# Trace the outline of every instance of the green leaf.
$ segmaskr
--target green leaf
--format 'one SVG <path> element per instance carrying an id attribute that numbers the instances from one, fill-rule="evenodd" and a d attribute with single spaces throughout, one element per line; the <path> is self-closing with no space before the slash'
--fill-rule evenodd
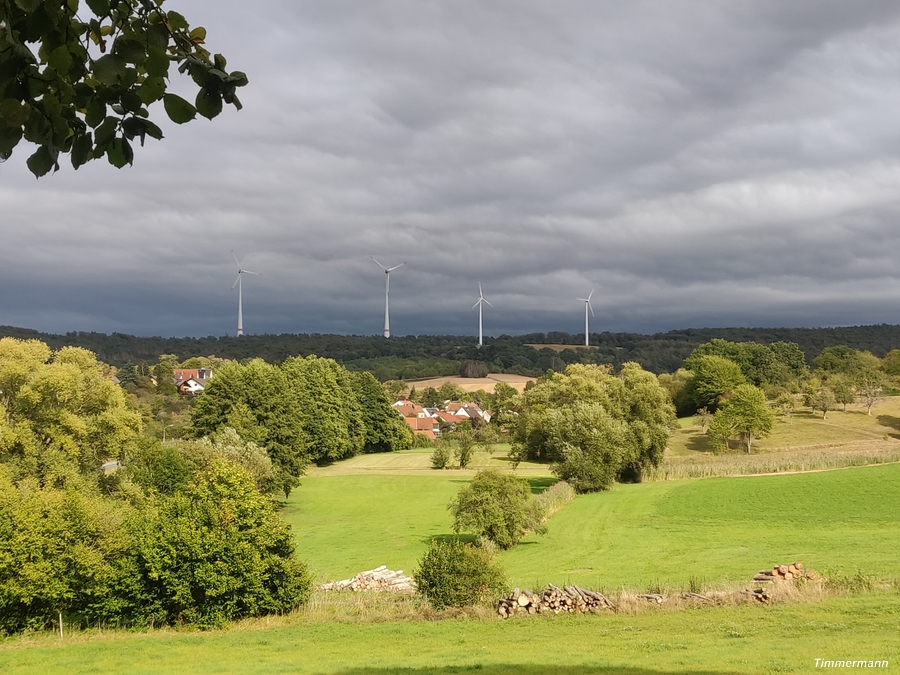
<path id="1" fill-rule="evenodd" d="M 94 128 L 102 122 L 106 117 L 107 110 L 106 105 L 97 95 L 93 97 L 86 110 L 85 121 L 90 127 Z"/>
<path id="2" fill-rule="evenodd" d="M 89 132 L 76 138 L 73 144 L 71 152 L 71 160 L 73 168 L 77 170 L 80 166 L 84 165 L 90 158 L 93 145 L 92 134 Z"/>
<path id="3" fill-rule="evenodd" d="M 225 57 L 221 54 L 214 54 L 214 67 L 224 71 L 226 68 L 227 62 Z"/>
<path id="4" fill-rule="evenodd" d="M 0 158 L 6 159 L 10 156 L 13 150 L 23 136 L 21 126 L 16 126 L 10 127 L 0 124 Z"/>
<path id="5" fill-rule="evenodd" d="M 118 84 L 125 75 L 126 71 L 126 63 L 121 57 L 115 54 L 106 54 L 93 63 L 93 75 L 101 84 L 112 87 Z"/>
<path id="6" fill-rule="evenodd" d="M 170 37 L 168 29 L 162 23 L 151 25 L 147 32 L 148 45 L 151 49 L 154 48 L 165 50 L 168 45 Z"/>
<path id="7" fill-rule="evenodd" d="M 107 152 L 108 161 L 117 168 L 122 168 L 127 164 L 131 164 L 133 160 L 133 151 L 128 141 L 124 138 L 115 138 Z"/>
<path id="8" fill-rule="evenodd" d="M 227 82 L 237 87 L 247 86 L 248 82 L 248 77 L 244 72 L 240 71 L 233 71 L 228 77 L 226 81 Z"/>
<path id="9" fill-rule="evenodd" d="M 166 85 L 163 77 L 151 77 L 144 81 L 137 90 L 137 94 L 142 102 L 148 105 L 162 98 L 166 90 Z"/>
<path id="10" fill-rule="evenodd" d="M 8 126 L 17 127 L 21 127 L 27 119 L 30 111 L 16 99 L 5 99 L 0 102 L 0 117 Z"/>
<path id="11" fill-rule="evenodd" d="M 169 26 L 174 30 L 186 30 L 189 28 L 189 24 L 183 16 L 177 12 L 173 11 L 168 11 L 166 14 Z"/>
<path id="12" fill-rule="evenodd" d="M 204 27 L 200 26 L 190 31 L 189 35 L 194 41 L 198 41 L 202 42 L 206 40 L 207 32 Z"/>
<path id="13" fill-rule="evenodd" d="M 144 65 L 145 70 L 148 76 L 153 77 L 167 77 L 170 64 L 170 60 L 164 49 L 155 47 L 150 47 L 148 57 Z"/>
<path id="14" fill-rule="evenodd" d="M 52 170 L 59 169 L 53 153 L 45 146 L 40 146 L 38 150 L 27 159 L 26 163 L 30 171 L 34 174 L 36 178 L 42 177 Z"/>
<path id="15" fill-rule="evenodd" d="M 163 99 L 166 112 L 170 119 L 177 124 L 182 124 L 193 120 L 197 112 L 194 106 L 184 99 L 174 94 L 166 93 Z"/>
<path id="16" fill-rule="evenodd" d="M 110 12 L 110 7 L 109 0 L 86 0 L 89 7 L 95 15 L 102 17 L 108 16 Z"/>
<path id="17" fill-rule="evenodd" d="M 113 138 L 118 124 L 117 118 L 113 117 L 107 117 L 104 121 L 95 131 L 96 144 L 101 151 L 108 145 Z"/>
<path id="18" fill-rule="evenodd" d="M 26 12 L 29 13 L 35 12 L 40 5 L 44 0 L 15 0 L 15 4 L 21 9 Z"/>
<path id="19" fill-rule="evenodd" d="M 145 46 L 136 40 L 120 37 L 115 40 L 114 47 L 114 53 L 118 54 L 125 62 L 140 65 L 146 62 L 147 58 L 147 54 Z"/>
<path id="20" fill-rule="evenodd" d="M 155 124 L 145 119 L 144 124 L 146 133 L 152 138 L 159 140 L 163 139 L 163 133 L 161 129 Z"/>
<path id="21" fill-rule="evenodd" d="M 198 92 L 196 99 L 196 105 L 197 111 L 204 117 L 211 120 L 221 113 L 223 105 L 221 95 L 217 92 L 204 87 Z"/>
<path id="22" fill-rule="evenodd" d="M 141 109 L 143 102 L 139 95 L 132 91 L 126 91 L 121 98 L 121 102 L 124 109 L 129 112 L 135 113 Z"/>
<path id="23" fill-rule="evenodd" d="M 71 67 L 73 61 L 72 56 L 68 50 L 67 46 L 63 45 L 52 51 L 48 60 L 48 64 L 61 75 L 67 74 Z"/>

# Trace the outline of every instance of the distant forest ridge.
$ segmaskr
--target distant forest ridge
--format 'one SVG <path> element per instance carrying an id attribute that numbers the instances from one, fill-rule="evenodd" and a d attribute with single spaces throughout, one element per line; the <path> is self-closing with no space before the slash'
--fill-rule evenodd
<path id="1" fill-rule="evenodd" d="M 591 334 L 592 350 L 579 349 L 585 336 L 556 332 L 486 338 L 484 346 L 479 350 L 475 336 L 412 336 L 394 337 L 317 334 L 292 334 L 189 338 L 138 337 L 119 333 L 69 332 L 62 336 L 23 328 L 0 326 L 0 336 L 42 340 L 55 350 L 65 346 L 80 346 L 95 352 L 102 361 L 120 367 L 156 362 L 161 354 L 175 354 L 181 362 L 196 355 L 241 360 L 258 357 L 275 364 L 291 356 L 315 355 L 334 359 L 351 370 L 368 370 L 381 380 L 426 378 L 445 375 L 468 374 L 474 377 L 486 372 L 503 372 L 535 376 L 549 369 L 562 370 L 568 363 L 610 363 L 617 367 L 632 360 L 655 373 L 674 372 L 697 345 L 719 338 L 737 342 L 753 341 L 763 344 L 784 341 L 797 343 L 810 363 L 825 347 L 843 345 L 871 352 L 879 357 L 900 346 L 900 325 L 878 325 L 822 328 L 708 328 L 676 330 L 650 335 L 605 332 Z M 573 346 L 561 351 L 531 347 L 540 344 Z"/>

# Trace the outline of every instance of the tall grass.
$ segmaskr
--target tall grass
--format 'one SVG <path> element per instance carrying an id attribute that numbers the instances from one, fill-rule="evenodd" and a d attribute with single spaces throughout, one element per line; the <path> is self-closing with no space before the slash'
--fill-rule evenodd
<path id="1" fill-rule="evenodd" d="M 900 445 L 894 442 L 861 441 L 857 443 L 811 446 L 806 449 L 797 449 L 756 454 L 731 453 L 720 455 L 709 454 L 667 457 L 660 466 L 647 470 L 644 475 L 644 481 L 658 481 L 721 476 L 749 475 L 824 470 L 900 462 Z"/>
<path id="2" fill-rule="evenodd" d="M 575 497 L 575 491 L 570 484 L 564 481 L 559 481 L 534 497 L 534 502 L 543 520 L 545 520 L 561 509 Z"/>

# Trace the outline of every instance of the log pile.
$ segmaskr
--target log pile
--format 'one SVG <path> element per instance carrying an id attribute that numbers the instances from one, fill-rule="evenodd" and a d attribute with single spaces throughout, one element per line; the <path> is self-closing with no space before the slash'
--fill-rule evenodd
<path id="1" fill-rule="evenodd" d="M 815 570 L 805 570 L 802 562 L 796 562 L 789 565 L 777 565 L 770 569 L 762 570 L 753 577 L 753 581 L 760 582 L 779 582 L 792 581 L 800 579 L 812 581 L 823 579 Z"/>
<path id="2" fill-rule="evenodd" d="M 414 592 L 417 588 L 414 580 L 408 576 L 401 570 L 393 571 L 383 565 L 375 569 L 361 572 L 350 579 L 327 583 L 319 586 L 319 590 L 383 591 L 402 592 Z"/>
<path id="3" fill-rule="evenodd" d="M 565 586 L 563 589 L 551 584 L 538 594 L 526 589 L 521 591 L 518 587 L 509 595 L 499 600 L 497 609 L 500 618 L 507 618 L 516 615 L 547 613 L 551 612 L 557 614 L 562 612 L 579 613 L 595 611 L 606 608 L 612 609 L 613 605 L 608 598 L 602 594 L 575 586 Z"/>

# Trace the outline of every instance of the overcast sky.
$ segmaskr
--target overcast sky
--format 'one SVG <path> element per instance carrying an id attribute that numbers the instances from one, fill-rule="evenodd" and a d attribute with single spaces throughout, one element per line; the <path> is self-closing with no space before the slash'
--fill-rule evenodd
<path id="1" fill-rule="evenodd" d="M 487 334 L 583 330 L 583 298 L 594 288 L 592 330 L 645 332 L 704 326 L 814 326 L 900 322 L 900 2 L 856 0 L 675 2 L 451 1 L 168 0 L 167 6 L 208 29 L 207 45 L 251 78 L 240 94 L 245 109 L 180 126 L 169 123 L 160 103 L 151 109 L 167 137 L 136 150 L 135 167 L 117 170 L 102 161 L 35 180 L 24 166 L 31 149 L 22 144 L 0 170 L 0 323 L 54 332 L 90 330 L 148 335 L 224 335 L 236 332 L 235 250 L 246 267 L 263 275 L 244 279 L 244 332 L 323 332 L 379 334 L 383 323 L 384 275 L 370 258 L 407 265 L 390 276 L 393 334 L 474 333 L 479 280 L 494 307 L 484 311 Z M 187 91 L 176 76 L 172 90 Z"/>

